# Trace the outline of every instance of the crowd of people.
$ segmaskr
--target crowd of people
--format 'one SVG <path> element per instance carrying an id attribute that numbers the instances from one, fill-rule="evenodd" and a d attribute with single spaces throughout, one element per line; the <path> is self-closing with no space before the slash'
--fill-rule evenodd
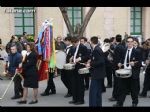
<path id="1" fill-rule="evenodd" d="M 61 36 L 56 37 L 56 50 L 62 51 L 66 53 L 66 63 L 71 63 L 75 64 L 75 68 L 71 70 L 61 69 L 57 69 L 57 73 L 60 73 L 61 80 L 67 89 L 66 95 L 64 95 L 65 98 L 72 97 L 72 101 L 68 103 L 78 105 L 84 104 L 84 92 L 89 89 L 89 106 L 92 107 L 102 106 L 102 93 L 106 92 L 107 88 L 112 88 L 112 97 L 107 99 L 111 102 L 116 100 L 116 104 L 112 105 L 115 107 L 122 107 L 125 101 L 126 95 L 131 95 L 132 101 L 132 106 L 135 107 L 138 105 L 139 99 L 141 97 L 147 97 L 147 93 L 150 89 L 150 38 L 140 44 L 138 39 L 127 35 L 124 39 L 119 33 L 115 37 L 105 38 L 103 42 L 96 36 L 91 37 L 89 41 L 85 36 L 80 38 L 67 36 L 63 40 Z M 23 77 L 17 74 L 14 80 L 14 96 L 10 99 L 16 99 L 23 98 L 17 104 L 26 104 L 27 100 L 28 88 L 33 88 L 33 100 L 28 104 L 33 104 L 38 103 L 38 88 L 39 82 L 38 80 L 39 76 L 37 72 L 37 65 L 36 67 L 37 59 L 37 53 L 35 48 L 35 44 L 30 42 L 26 38 L 28 33 L 24 32 L 23 36 L 19 38 L 13 35 L 10 40 L 6 46 L 6 51 L 8 54 L 8 59 L 5 64 L 10 63 L 6 71 L 12 78 L 16 73 L 20 75 L 20 68 L 22 68 Z M 49 75 L 47 81 L 47 86 L 45 90 L 40 96 L 46 96 L 56 94 L 56 89 L 55 84 L 53 79 L 56 73 L 56 69 L 52 70 L 50 67 L 48 71 Z M 117 77 L 115 71 L 120 69 L 127 69 L 131 70 L 131 76 L 127 78 Z M 143 89 L 140 88 L 140 74 L 143 69 L 144 76 Z M 77 72 L 83 68 L 88 68 L 90 72 L 82 75 Z M 27 50 L 27 55 L 25 60 L 22 60 L 22 56 L 21 54 L 22 50 Z M 105 85 L 105 77 L 107 80 L 107 85 Z M 2 41 L 0 38 L 0 45 Z M 23 88 L 22 85 L 22 79 L 23 81 Z"/>

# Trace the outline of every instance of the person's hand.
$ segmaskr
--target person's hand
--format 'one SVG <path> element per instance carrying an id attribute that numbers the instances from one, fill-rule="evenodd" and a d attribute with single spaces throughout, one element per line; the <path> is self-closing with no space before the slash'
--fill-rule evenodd
<path id="1" fill-rule="evenodd" d="M 76 59 L 75 58 L 75 63 L 77 63 L 82 60 L 81 59 L 80 57 Z"/>
<path id="2" fill-rule="evenodd" d="M 128 63 L 132 66 L 134 66 L 135 63 L 132 61 Z"/>
<path id="3" fill-rule="evenodd" d="M 69 59 L 69 63 L 73 63 L 73 56 Z"/>
<path id="4" fill-rule="evenodd" d="M 90 68 L 90 63 L 88 63 L 84 66 L 86 66 L 86 68 Z"/>
<path id="5" fill-rule="evenodd" d="M 22 63 L 20 63 L 19 66 L 19 68 L 22 68 Z"/>
<path id="6" fill-rule="evenodd" d="M 146 65 L 150 64 L 150 60 L 146 60 L 145 64 L 146 62 Z"/>
<path id="7" fill-rule="evenodd" d="M 120 63 L 118 63 L 118 67 L 121 68 L 122 64 Z"/>
<path id="8" fill-rule="evenodd" d="M 17 68 L 15 72 L 16 72 L 17 75 L 19 72 L 19 70 Z"/>

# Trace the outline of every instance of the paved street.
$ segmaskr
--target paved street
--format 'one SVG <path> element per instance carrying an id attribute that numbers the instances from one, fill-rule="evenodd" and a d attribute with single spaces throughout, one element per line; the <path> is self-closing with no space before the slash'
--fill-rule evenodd
<path id="1" fill-rule="evenodd" d="M 68 102 L 72 100 L 72 98 L 64 98 L 64 96 L 66 93 L 66 89 L 60 79 L 60 77 L 58 77 L 54 79 L 56 87 L 57 94 L 56 95 L 52 95 L 43 97 L 39 95 L 38 94 L 39 99 L 39 103 L 32 105 L 27 104 L 21 105 L 22 106 L 75 106 L 68 103 Z M 6 95 L 3 100 L 0 100 L 0 105 L 2 106 L 21 106 L 19 105 L 17 103 L 15 102 L 19 100 L 11 100 L 10 98 L 14 95 L 13 92 L 13 84 L 12 84 Z M 103 105 L 104 107 L 111 106 L 116 102 L 109 102 L 108 99 L 109 98 L 111 97 L 112 89 L 108 89 L 107 88 L 106 93 L 103 94 Z M 10 80 L 0 80 L 0 95 L 1 97 L 3 93 L 9 81 Z M 140 98 L 139 101 L 139 106 L 150 106 L 150 98 Z M 44 90 L 46 86 L 47 82 L 45 81 L 41 81 L 39 87 L 39 93 L 42 93 Z M 126 97 L 126 102 L 125 100 L 124 106 L 131 106 L 132 102 L 131 101 L 131 97 L 130 95 Z M 86 91 L 85 94 L 85 104 L 79 106 L 88 106 L 88 99 L 89 91 Z M 29 89 L 28 100 L 28 102 L 31 101 L 32 97 L 32 89 Z M 141 88 L 143 84 L 143 75 L 141 75 Z M 150 92 L 148 92 L 148 95 L 150 95 Z"/>

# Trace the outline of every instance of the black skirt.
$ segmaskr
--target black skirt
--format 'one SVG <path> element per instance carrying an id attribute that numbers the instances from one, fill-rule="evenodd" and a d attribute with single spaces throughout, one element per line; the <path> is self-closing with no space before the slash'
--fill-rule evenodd
<path id="1" fill-rule="evenodd" d="M 30 69 L 32 70 L 28 70 L 25 72 L 24 81 L 24 87 L 31 88 L 38 88 L 38 82 L 39 76 L 36 70 L 34 69 Z"/>

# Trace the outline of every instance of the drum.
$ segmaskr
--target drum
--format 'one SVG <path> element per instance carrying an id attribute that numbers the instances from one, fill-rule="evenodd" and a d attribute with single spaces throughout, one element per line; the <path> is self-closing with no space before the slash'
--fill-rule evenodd
<path id="1" fill-rule="evenodd" d="M 83 69 L 79 69 L 78 72 L 80 74 L 86 74 L 90 73 L 89 70 L 89 68 L 81 68 Z"/>
<path id="2" fill-rule="evenodd" d="M 75 69 L 75 64 L 68 63 L 64 65 L 64 69 L 67 70 L 71 70 Z"/>
<path id="3" fill-rule="evenodd" d="M 57 52 L 56 50 L 56 67 L 59 69 L 63 69 L 65 64 L 66 64 L 66 53 L 62 51 L 58 50 Z"/>
<path id="4" fill-rule="evenodd" d="M 122 78 L 127 78 L 131 77 L 132 74 L 131 69 L 118 69 L 120 70 L 116 70 L 116 76 Z"/>

